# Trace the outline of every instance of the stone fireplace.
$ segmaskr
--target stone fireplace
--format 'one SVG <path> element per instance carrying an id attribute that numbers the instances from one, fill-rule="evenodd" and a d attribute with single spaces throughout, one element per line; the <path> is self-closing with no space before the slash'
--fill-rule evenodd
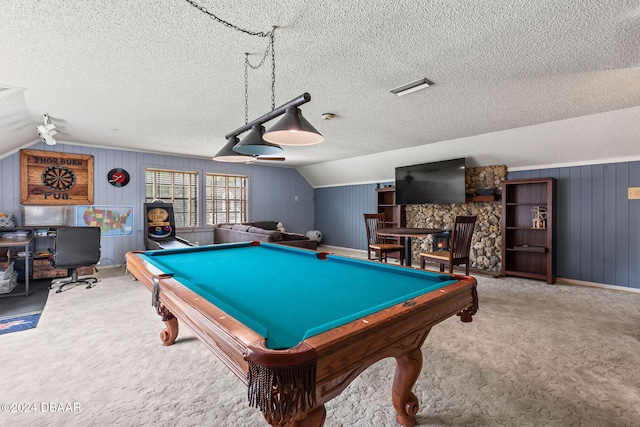
<path id="1" fill-rule="evenodd" d="M 470 255 L 471 268 L 495 272 L 500 272 L 502 263 L 501 254 L 501 203 L 500 198 L 502 181 L 506 180 L 507 170 L 505 165 L 467 168 L 466 173 L 466 191 L 468 195 L 484 193 L 488 190 L 492 190 L 496 200 L 484 200 L 491 197 L 468 197 L 467 203 L 457 204 L 436 204 L 410 205 L 406 206 L 406 219 L 407 227 L 423 227 L 450 230 L 457 215 L 477 215 Z M 433 244 L 433 236 L 422 239 L 412 239 L 412 252 L 416 257 L 421 252 L 437 250 Z"/>

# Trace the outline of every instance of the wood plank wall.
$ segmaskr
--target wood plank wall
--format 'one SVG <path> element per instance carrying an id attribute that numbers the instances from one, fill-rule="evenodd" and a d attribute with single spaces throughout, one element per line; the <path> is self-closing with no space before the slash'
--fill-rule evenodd
<path id="1" fill-rule="evenodd" d="M 558 179 L 558 199 L 556 228 L 557 232 L 557 276 L 577 280 L 636 288 L 640 288 L 640 200 L 628 200 L 628 187 L 640 187 L 640 161 L 523 171 L 509 172 L 508 179 L 547 177 L 554 177 Z"/>
<path id="2" fill-rule="evenodd" d="M 362 185 L 353 185 L 315 189 L 315 210 L 316 228 L 323 233 L 322 244 L 364 250 L 368 247 L 363 213 L 377 213 L 376 184 L 364 184 Z"/>
<path id="3" fill-rule="evenodd" d="M 142 210 L 145 196 L 144 181 L 144 167 L 155 167 L 200 172 L 201 177 L 206 173 L 223 173 L 245 175 L 249 176 L 249 220 L 257 221 L 264 220 L 282 221 L 287 231 L 304 233 L 314 228 L 314 192 L 309 183 L 294 169 L 283 167 L 273 167 L 215 162 L 211 160 L 98 148 L 59 144 L 52 147 L 40 142 L 28 148 L 45 151 L 85 154 L 94 156 L 95 205 L 130 205 L 134 207 L 134 217 L 135 231 L 133 236 L 102 237 L 102 265 L 122 265 L 127 251 L 144 249 Z M 0 212 L 11 213 L 20 218 L 20 167 L 19 152 L 0 159 Z M 202 226 L 194 229 L 178 230 L 178 235 L 201 245 L 213 243 L 213 232 L 211 227 Z M 107 182 L 107 172 L 116 167 L 125 169 L 130 173 L 131 179 L 128 185 L 120 188 L 114 187 Z M 75 225 L 75 206 L 70 206 L 68 225 Z M 201 183 L 201 194 L 204 194 L 204 177 Z M 200 224 L 204 224 L 203 216 Z"/>
<path id="4" fill-rule="evenodd" d="M 628 187 L 640 187 L 640 161 L 509 172 L 508 179 L 554 177 L 558 179 L 558 206 L 556 215 L 557 245 L 557 276 L 570 279 L 640 289 L 640 200 L 628 200 Z M 367 249 L 362 214 L 375 211 L 375 184 L 364 184 L 343 187 L 319 188 L 315 190 L 316 203 L 315 208 L 316 228 L 323 231 L 323 244 L 359 249 Z"/>
<path id="5" fill-rule="evenodd" d="M 57 144 L 53 148 L 40 143 L 28 148 L 95 155 L 96 205 L 134 205 L 136 232 L 131 238 L 103 238 L 104 257 L 112 259 L 115 264 L 122 264 L 125 251 L 143 249 L 141 212 L 144 189 L 141 179 L 144 168 L 151 166 L 227 173 L 248 174 L 250 178 L 250 220 L 281 220 L 288 230 L 302 233 L 315 228 L 323 233 L 323 244 L 366 250 L 366 240 L 362 214 L 376 211 L 375 184 L 365 184 L 313 189 L 295 170 L 286 168 L 226 164 L 206 160 Z M 640 186 L 640 161 L 510 172 L 509 179 L 531 178 L 551 176 L 558 179 L 557 240 L 557 254 L 558 276 L 571 279 L 629 287 L 640 288 L 640 201 L 627 199 L 627 188 Z M 0 159 L 0 211 L 19 215 L 19 153 Z M 112 167 L 121 167 L 131 172 L 131 183 L 123 189 L 113 187 L 106 182 L 106 174 Z M 212 242 L 212 233 L 206 227 L 180 234 L 191 241 L 207 244 Z"/>

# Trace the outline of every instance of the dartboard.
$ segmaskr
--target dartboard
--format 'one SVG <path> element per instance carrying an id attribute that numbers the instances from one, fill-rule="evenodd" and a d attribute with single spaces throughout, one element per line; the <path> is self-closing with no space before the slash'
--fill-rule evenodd
<path id="1" fill-rule="evenodd" d="M 66 167 L 54 166 L 50 166 L 43 171 L 42 176 L 42 183 L 49 189 L 56 191 L 66 191 L 72 188 L 76 182 L 76 177 L 74 172 L 70 169 Z"/>

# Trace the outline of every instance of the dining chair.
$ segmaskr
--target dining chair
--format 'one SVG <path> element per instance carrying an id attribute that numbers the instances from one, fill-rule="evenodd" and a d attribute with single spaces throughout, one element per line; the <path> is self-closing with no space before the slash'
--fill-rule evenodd
<path id="1" fill-rule="evenodd" d="M 387 253 L 398 252 L 399 254 L 398 258 L 401 265 L 404 265 L 404 246 L 400 244 L 388 243 L 386 239 L 375 232 L 379 229 L 384 228 L 385 214 L 383 213 L 378 213 L 374 214 L 364 214 L 364 217 L 368 242 L 368 249 L 367 253 L 369 261 L 373 259 L 371 255 L 373 251 L 376 255 L 377 259 L 381 262 L 387 262 Z"/>
<path id="2" fill-rule="evenodd" d="M 457 216 L 455 219 L 451 237 L 449 250 L 442 250 L 430 252 L 420 253 L 420 267 L 424 269 L 427 261 L 438 263 L 442 273 L 446 264 L 448 265 L 449 273 L 453 273 L 453 266 L 458 265 L 465 264 L 465 274 L 469 276 L 469 266 L 470 248 L 477 216 Z"/>

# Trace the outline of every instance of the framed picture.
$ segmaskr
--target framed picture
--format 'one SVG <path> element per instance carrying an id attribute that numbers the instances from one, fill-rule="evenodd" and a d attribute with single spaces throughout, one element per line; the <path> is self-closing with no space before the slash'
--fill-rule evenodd
<path id="1" fill-rule="evenodd" d="M 129 236 L 133 235 L 134 226 L 133 215 L 133 206 L 91 205 L 78 205 L 76 208 L 76 226 L 97 226 L 101 228 L 101 234 L 108 237 L 125 236 Z"/>

